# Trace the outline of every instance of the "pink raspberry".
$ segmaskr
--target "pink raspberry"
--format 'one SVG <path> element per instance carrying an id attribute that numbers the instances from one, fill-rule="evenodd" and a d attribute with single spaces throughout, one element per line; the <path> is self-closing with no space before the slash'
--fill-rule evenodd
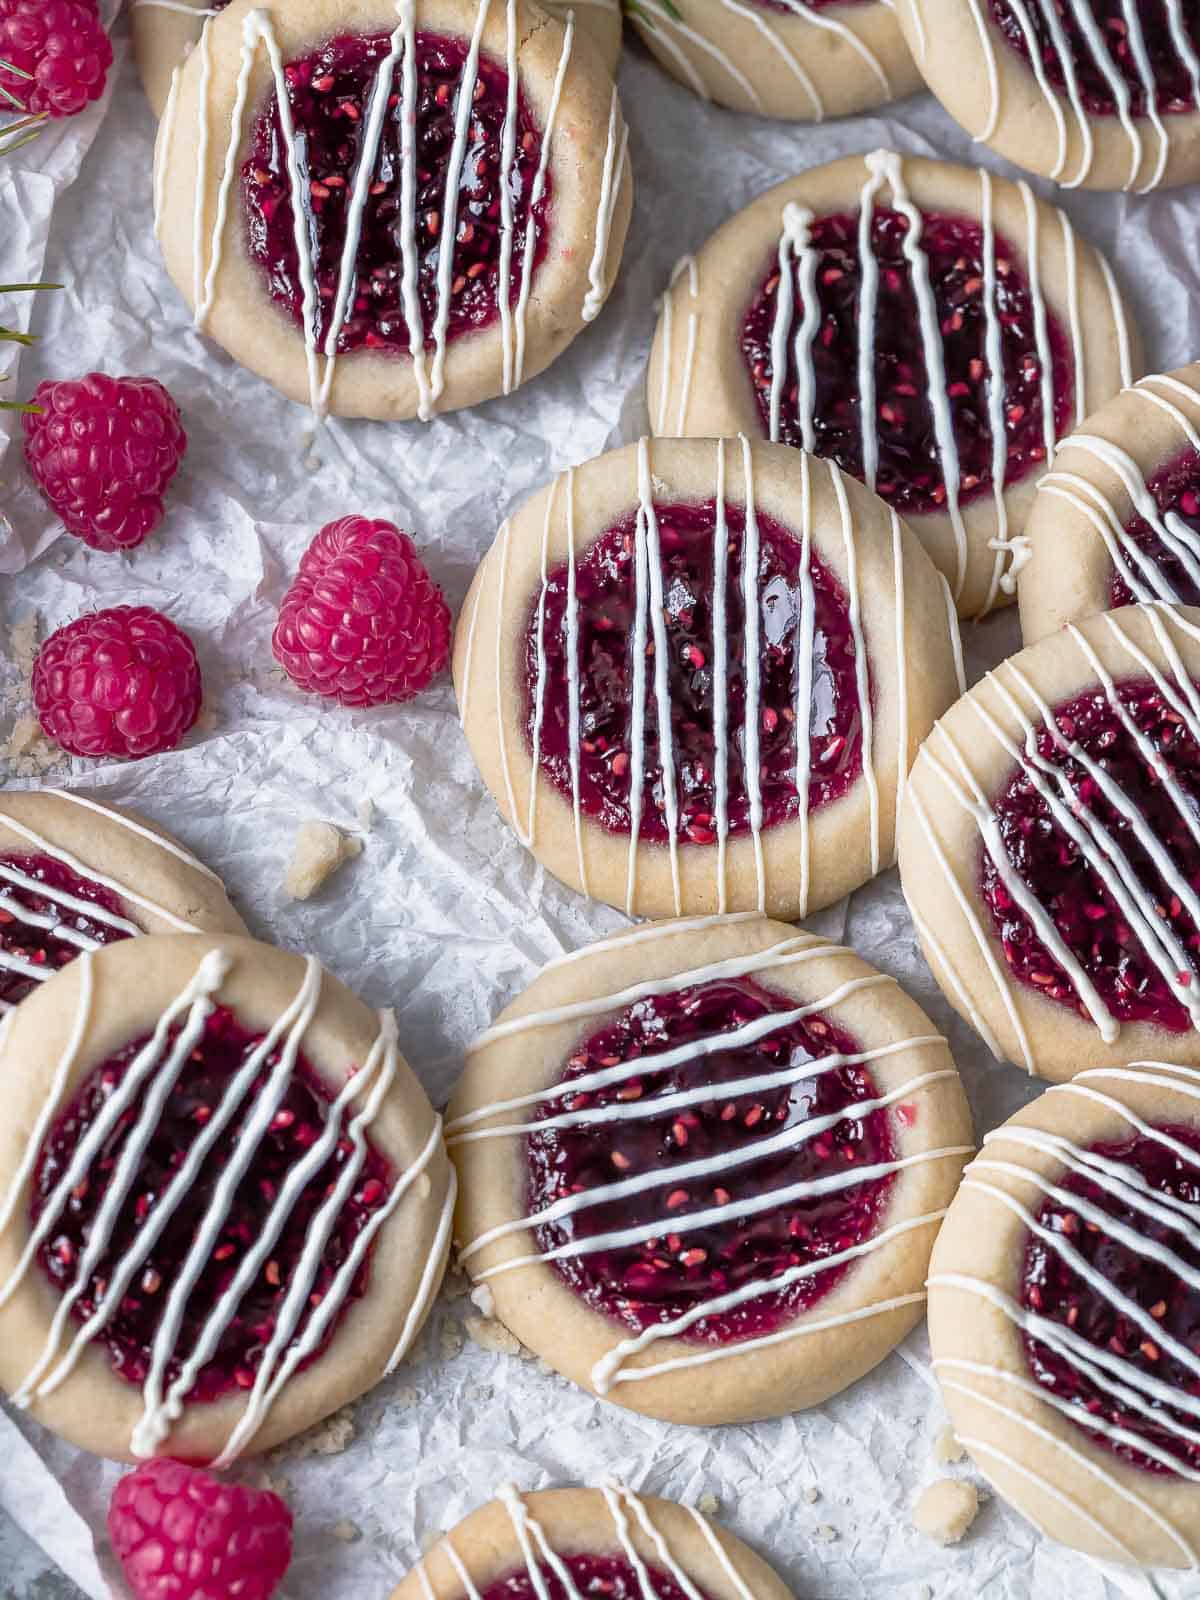
<path id="1" fill-rule="evenodd" d="M 155 1459 L 137 1468 L 119 1481 L 109 1506 L 108 1525 L 112 1545 L 136 1600 L 267 1600 L 283 1577 L 291 1560 L 293 1517 L 288 1507 L 277 1494 L 227 1483 L 210 1474 L 172 1460 Z"/>
<path id="2" fill-rule="evenodd" d="M 114 55 L 93 0 L 0 0 L 0 62 L 21 70 L 12 73 L 0 66 L 0 86 L 9 91 L 30 113 L 58 118 L 74 116 L 102 94 Z"/>
<path id="3" fill-rule="evenodd" d="M 151 608 L 123 606 L 83 615 L 54 632 L 41 647 L 34 665 L 32 684 L 35 708 L 45 734 L 74 755 L 139 757 L 173 748 L 196 721 L 202 700 L 201 674 L 195 649 L 189 637 L 172 621 Z"/>
<path id="4" fill-rule="evenodd" d="M 115 378 L 92 372 L 77 381 L 42 382 L 32 398 L 42 411 L 23 416 L 25 460 L 43 495 L 62 519 L 66 528 L 92 548 L 104 551 L 127 550 L 139 545 L 163 518 L 163 494 L 180 465 L 187 441 L 176 402 L 156 379 L 140 377 Z"/>
<path id="5" fill-rule="evenodd" d="M 351 707 L 404 702 L 422 691 L 445 666 L 449 651 L 451 616 L 441 592 L 421 563 L 411 539 L 389 522 L 351 515 L 329 524 L 318 533 L 300 561 L 298 575 L 284 597 L 272 642 L 275 656 L 296 685 Z"/>

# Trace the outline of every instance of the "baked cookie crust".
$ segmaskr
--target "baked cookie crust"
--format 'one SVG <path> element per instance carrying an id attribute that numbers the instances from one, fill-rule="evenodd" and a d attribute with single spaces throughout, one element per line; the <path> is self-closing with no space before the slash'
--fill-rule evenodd
<path id="1" fill-rule="evenodd" d="M 543 1562 L 553 1570 L 554 1560 L 589 1554 L 654 1567 L 678 1581 L 681 1576 L 710 1600 L 791 1600 L 791 1593 L 770 1567 L 743 1542 L 690 1506 L 639 1494 L 614 1481 L 601 1489 L 567 1488 L 521 1493 L 509 1486 L 446 1533 L 393 1592 L 392 1600 L 467 1600 L 472 1588 L 479 1594 L 514 1573 L 524 1576 Z"/>
<path id="2" fill-rule="evenodd" d="M 625 127 L 613 81 L 602 60 L 531 0 L 417 0 L 412 27 L 471 40 L 477 29 L 482 55 L 506 62 L 511 14 L 522 90 L 543 135 L 553 199 L 545 256 L 511 315 L 447 341 L 428 327 L 419 360 L 364 348 L 332 358 L 271 298 L 264 275 L 245 246 L 238 178 L 258 115 L 276 91 L 276 67 L 310 54 L 334 35 L 397 35 L 396 7 L 383 0 L 273 0 L 264 8 L 249 0 L 236 0 L 207 24 L 179 73 L 160 124 L 155 160 L 156 231 L 167 268 L 201 328 L 245 367 L 315 413 L 391 421 L 428 418 L 506 393 L 545 370 L 600 310 L 616 278 L 632 208 L 632 183 Z M 452 287 L 448 270 L 436 303 L 447 308 Z M 238 99 L 245 65 L 244 103 Z"/>
<path id="3" fill-rule="evenodd" d="M 455 1231 L 464 1267 L 493 1297 L 496 1317 L 526 1345 L 579 1386 L 644 1415 L 691 1424 L 745 1423 L 817 1405 L 875 1367 L 921 1318 L 924 1277 L 933 1234 L 973 1147 L 969 1110 L 947 1045 L 913 1001 L 851 952 L 755 915 L 662 922 L 617 935 L 551 964 L 476 1043 L 447 1113 L 448 1146 L 461 1178 Z M 735 974 L 746 974 L 849 1032 L 867 1054 L 878 1095 L 903 1100 L 908 1110 L 889 1114 L 897 1172 L 869 1241 L 843 1279 L 771 1335 L 718 1345 L 691 1342 L 659 1324 L 649 1339 L 594 1309 L 568 1286 L 541 1255 L 527 1216 L 526 1134 L 580 1043 L 642 995 L 672 991 Z"/>
<path id="4" fill-rule="evenodd" d="M 1006 41 L 986 0 L 898 0 L 895 13 L 925 82 L 953 118 L 976 139 L 1023 168 L 1071 188 L 1144 192 L 1200 179 L 1200 109 L 1143 116 L 1090 114 L 1077 91 L 1058 88 Z M 1054 17 L 1054 0 L 1024 0 L 1011 8 L 1027 31 L 1030 14 Z M 1086 3 L 1073 1 L 1060 10 L 1092 18 Z M 1198 63 L 1189 63 L 1193 81 Z"/>
<path id="5" fill-rule="evenodd" d="M 1110 608 L 1113 580 L 1118 575 L 1136 601 L 1179 603 L 1185 598 L 1153 555 L 1142 556 L 1124 529 L 1133 517 L 1145 517 L 1165 549 L 1185 551 L 1184 569 L 1200 588 L 1200 547 L 1185 527 L 1172 527 L 1155 506 L 1147 485 L 1158 471 L 1188 451 L 1200 452 L 1200 361 L 1170 373 L 1149 376 L 1115 396 L 1060 445 L 1051 471 L 1042 479 L 1026 529 L 1030 557 L 1020 571 L 1017 585 L 1024 642 L 1033 643 L 1067 624 Z"/>
<path id="6" fill-rule="evenodd" d="M 873 109 L 919 91 L 924 85 L 891 7 L 878 0 L 865 4 L 837 4 L 812 7 L 784 2 L 776 7 L 749 0 L 640 0 L 629 12 L 631 24 L 662 67 L 701 98 L 732 109 L 782 120 L 814 122 Z"/>
<path id="7" fill-rule="evenodd" d="M 913 764 L 898 826 L 901 880 L 923 952 L 947 1000 L 982 1037 L 997 1057 L 1022 1065 L 1030 1074 L 1063 1082 L 1086 1067 L 1121 1066 L 1143 1058 L 1200 1066 L 1200 1034 L 1195 1027 L 1178 1034 L 1144 1021 L 1116 1021 L 1099 995 L 1086 1017 L 1013 976 L 979 886 L 986 848 L 1010 891 L 1008 858 L 1002 841 L 981 832 L 996 797 L 1019 767 L 1030 731 L 1044 726 L 1042 713 L 1091 691 L 1111 698 L 1108 685 L 1153 678 L 1194 737 L 1200 737 L 1194 682 L 1200 679 L 1200 609 L 1133 606 L 1089 618 L 1022 650 L 974 687 L 940 720 Z M 1136 926 L 1153 897 L 1121 887 L 1119 904 Z M 1189 977 L 1170 972 L 1170 993 L 1190 1010 Z M 1088 835 L 1080 851 L 1092 862 L 1100 859 L 1098 843 Z M 1070 796 L 1063 794 L 1055 826 L 1070 823 Z M 1140 938 L 1145 960 L 1158 964 L 1166 957 L 1152 954 Z M 1086 1007 L 1086 984 L 1072 984 Z"/>
<path id="8" fill-rule="evenodd" d="M 929 1329 L 935 1370 L 957 1436 L 994 1488 L 1043 1532 L 1098 1559 L 1139 1566 L 1195 1568 L 1198 1484 L 1174 1473 L 1145 1471 L 1095 1442 L 1096 1433 L 1079 1422 L 1081 1407 L 1053 1401 L 1049 1391 L 1033 1380 L 1021 1343 L 1021 1276 L 1030 1213 L 1035 1218 L 1050 1186 L 1081 1170 L 1096 1178 L 1095 1168 L 1081 1166 L 1078 1153 L 1098 1144 L 1120 1144 L 1136 1136 L 1139 1124 L 1199 1128 L 1197 1073 L 1148 1061 L 1135 1070 L 1091 1068 L 1067 1085 L 1051 1089 L 986 1138 L 980 1157 L 969 1167 L 934 1247 L 929 1279 Z M 1121 1378 L 1120 1360 L 1102 1369 L 1111 1378 Z M 1195 1235 L 1194 1221 L 1179 1216 L 1179 1228 Z"/>
<path id="9" fill-rule="evenodd" d="M 831 465 L 780 446 L 742 441 L 645 440 L 573 469 L 526 503 L 505 525 L 477 573 L 460 614 L 452 663 L 464 731 L 485 782 L 519 838 L 561 881 L 634 914 L 663 915 L 755 909 L 791 919 L 836 901 L 892 861 L 897 790 L 922 736 L 959 692 L 957 627 L 944 585 L 912 536 L 878 499 Z M 717 483 L 724 482 L 726 506 L 753 506 L 799 539 L 807 522 L 813 551 L 856 606 L 870 674 L 870 760 L 845 793 L 801 817 L 728 838 L 723 870 L 718 846 L 681 842 L 678 848 L 608 830 L 575 808 L 537 766 L 524 726 L 525 633 L 542 591 L 543 575 L 575 556 L 576 566 L 599 537 L 644 503 L 704 505 L 715 500 Z"/>
<path id="10" fill-rule="evenodd" d="M 437 1117 L 397 1048 L 391 1014 L 376 1014 L 311 960 L 236 936 L 172 935 L 125 941 L 81 957 L 32 994 L 5 1020 L 0 1049 L 9 1107 L 0 1136 L 0 1387 L 38 1421 L 95 1455 L 128 1461 L 159 1452 L 205 1461 L 268 1450 L 360 1395 L 395 1366 L 418 1333 L 438 1288 L 448 1252 L 453 1183 Z M 66 1315 L 65 1302 L 33 1258 L 41 1235 L 30 1219 L 36 1155 L 60 1112 L 94 1068 L 135 1040 L 149 1039 L 169 1011 L 182 1020 L 207 1003 L 224 1006 L 253 1035 L 278 1029 L 282 1062 L 294 1043 L 334 1099 L 344 1094 L 343 1127 L 360 1115 L 365 1134 L 395 1172 L 390 1201 L 380 1208 L 367 1293 L 350 1303 L 327 1351 L 310 1365 L 290 1372 L 285 1350 L 256 1369 L 262 1383 L 203 1403 L 185 1403 L 168 1381 L 158 1393 L 124 1381 L 113 1372 L 107 1352 Z M 140 1115 L 170 1063 L 165 1049 L 137 1106 Z M 271 1250 L 270 1207 L 264 1204 L 262 1242 Z M 346 1301 L 333 1280 L 325 1298 L 332 1308 Z M 360 1081 L 351 1093 L 348 1066 Z M 172 1281 L 158 1288 L 166 1303 Z M 43 1219 L 57 1214 L 48 1200 Z"/>
<path id="11" fill-rule="evenodd" d="M 648 403 L 653 431 L 664 436 L 715 437 L 743 432 L 760 439 L 766 431 L 740 344 L 746 314 L 780 254 L 787 216 L 859 214 L 868 193 L 882 205 L 909 202 L 924 214 L 955 214 L 978 220 L 987 206 L 997 235 L 1009 243 L 1046 310 L 1069 335 L 1074 393 L 1070 427 L 1132 380 L 1141 360 L 1139 341 L 1109 266 L 1097 251 L 1078 239 L 1064 213 L 1036 198 L 1027 186 L 954 164 L 878 151 L 844 158 L 775 186 L 719 228 L 695 256 L 681 260 L 663 300 L 648 371 Z M 1012 599 L 1005 582 L 1011 540 L 1024 530 L 1041 472 L 1036 465 L 1000 495 L 994 492 L 953 509 L 908 515 L 906 520 L 954 591 L 960 615 L 971 618 Z M 957 449 L 940 453 L 957 461 Z"/>

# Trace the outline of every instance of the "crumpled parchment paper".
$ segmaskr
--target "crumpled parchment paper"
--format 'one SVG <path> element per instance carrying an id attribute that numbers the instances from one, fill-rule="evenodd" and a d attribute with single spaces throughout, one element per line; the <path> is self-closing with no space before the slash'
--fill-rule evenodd
<path id="1" fill-rule="evenodd" d="M 406 708 L 350 713 L 301 696 L 275 670 L 268 645 L 277 603 L 307 541 L 323 521 L 353 510 L 392 518 L 412 531 L 455 607 L 502 517 L 554 473 L 644 430 L 643 371 L 659 293 L 676 258 L 772 182 L 842 154 L 884 145 L 995 166 L 928 98 L 822 128 L 776 126 L 702 105 L 632 47 L 621 70 L 638 196 L 623 272 L 610 306 L 550 372 L 512 397 L 423 427 L 333 422 L 310 454 L 307 417 L 195 333 L 161 264 L 151 233 L 152 118 L 129 63 L 116 72 L 110 99 L 0 164 L 0 282 L 56 277 L 67 287 L 17 306 L 41 337 L 6 387 L 28 393 L 41 376 L 75 376 L 91 367 L 158 375 L 182 404 L 191 445 L 163 528 L 131 559 L 95 554 L 58 533 L 0 422 L 0 740 L 24 710 L 20 663 L 4 655 L 10 627 L 35 613 L 43 633 L 96 604 L 149 603 L 172 615 L 197 641 L 207 685 L 207 714 L 179 752 L 125 766 L 70 763 L 50 773 L 163 820 L 222 874 L 256 934 L 313 952 L 371 1002 L 396 1007 L 405 1051 L 436 1102 L 445 1101 L 466 1044 L 551 956 L 620 925 L 622 917 L 558 886 L 503 827 L 462 742 L 447 681 Z M 382 1600 L 423 1547 L 507 1480 L 524 1487 L 595 1481 L 612 1470 L 647 1490 L 691 1501 L 715 1495 L 721 1518 L 773 1560 L 801 1600 L 1158 1596 L 1183 1598 L 1189 1582 L 1103 1569 L 1044 1540 L 1022 1519 L 990 1497 L 962 1547 L 943 1551 L 914 1533 L 908 1516 L 918 1489 L 939 1474 L 931 1448 L 944 1423 L 922 1332 L 853 1389 L 816 1411 L 753 1427 L 696 1431 L 654 1423 L 588 1397 L 532 1360 L 493 1348 L 507 1342 L 452 1279 L 409 1363 L 349 1413 L 245 1474 L 286 1490 L 297 1513 L 297 1556 L 284 1588 L 288 1600 Z M 1107 250 L 1123 276 L 1159 371 L 1200 354 L 1200 199 L 1190 191 L 1147 197 L 1060 195 L 1081 230 Z M 103 1545 L 104 1509 L 118 1470 L 68 1447 L 12 1411 L 0 1414 L 0 1504 L 89 1597 L 123 1593 Z M 997 1065 L 942 1002 L 919 955 L 894 871 L 816 921 L 904 982 L 950 1034 L 983 1132 L 1034 1092 L 1015 1068 Z M 297 826 L 320 817 L 362 836 L 364 851 L 309 903 L 289 902 L 281 886 Z M 966 631 L 975 673 L 1017 647 L 1012 614 Z M 38 1563 L 5 1575 L 5 1594 L 32 1595 Z M 46 778 L 25 755 L 0 772 L 17 783 Z M 118 19 L 114 38 L 124 61 L 128 22 Z"/>

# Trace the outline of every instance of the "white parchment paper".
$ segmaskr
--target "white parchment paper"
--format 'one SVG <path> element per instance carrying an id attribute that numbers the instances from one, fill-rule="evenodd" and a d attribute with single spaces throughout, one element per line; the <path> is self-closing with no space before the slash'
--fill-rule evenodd
<path id="1" fill-rule="evenodd" d="M 455 607 L 502 517 L 555 472 L 641 432 L 643 371 L 659 293 L 676 258 L 772 182 L 833 157 L 882 145 L 1003 167 L 973 146 L 928 97 L 820 129 L 773 125 L 704 106 L 631 47 L 621 73 L 638 193 L 623 275 L 608 309 L 550 372 L 512 397 L 424 427 L 332 422 L 312 461 L 303 443 L 308 418 L 195 333 L 159 259 L 151 233 L 152 117 L 127 64 L 108 101 L 0 164 L 0 282 L 52 276 L 67 287 L 19 308 L 43 339 L 14 369 L 9 389 L 94 368 L 158 375 L 181 403 L 191 444 L 164 527 L 131 559 L 95 554 L 57 532 L 0 423 L 0 635 L 33 612 L 46 632 L 94 604 L 149 603 L 172 615 L 198 642 L 209 713 L 180 751 L 127 766 L 68 765 L 64 777 L 162 820 L 221 872 L 256 934 L 313 952 L 372 1003 L 396 1007 L 405 1051 L 438 1104 L 448 1095 L 466 1043 L 552 957 L 624 920 L 557 885 L 502 826 L 461 739 L 447 681 L 408 707 L 351 713 L 300 695 L 274 670 L 268 642 L 278 601 L 305 545 L 320 523 L 353 510 L 392 518 L 411 530 Z M 918 1537 L 908 1519 L 917 1490 L 939 1474 L 930 1449 L 944 1422 L 921 1332 L 870 1377 L 817 1411 L 759 1426 L 696 1431 L 653 1423 L 591 1399 L 533 1361 L 480 1346 L 477 1312 L 452 1283 L 408 1365 L 343 1418 L 248 1474 L 285 1488 L 297 1513 L 297 1559 L 284 1587 L 289 1600 L 382 1600 L 424 1545 L 508 1480 L 522 1487 L 593 1481 L 613 1470 L 648 1490 L 693 1501 L 712 1493 L 724 1520 L 772 1559 L 802 1600 L 1160 1596 L 1195 1594 L 1187 1582 L 1105 1570 L 1046 1541 L 998 1500 L 989 1500 L 964 1545 L 945 1552 Z M 1200 199 L 1187 192 L 1143 198 L 1064 195 L 1061 203 L 1117 264 L 1146 333 L 1150 363 L 1161 371 L 1200 354 Z M 0 1414 L 0 1504 L 90 1597 L 123 1593 L 104 1552 L 104 1507 L 117 1473 L 13 1414 Z M 1016 1069 L 997 1066 L 941 1001 L 919 956 L 894 872 L 819 920 L 902 981 L 950 1033 L 983 1132 L 1031 1095 Z M 289 902 L 281 885 L 296 826 L 319 817 L 363 834 L 364 852 L 309 904 Z M 967 652 L 976 672 L 1017 647 L 1012 615 L 968 631 Z M 0 739 L 22 709 L 19 666 L 0 658 Z"/>

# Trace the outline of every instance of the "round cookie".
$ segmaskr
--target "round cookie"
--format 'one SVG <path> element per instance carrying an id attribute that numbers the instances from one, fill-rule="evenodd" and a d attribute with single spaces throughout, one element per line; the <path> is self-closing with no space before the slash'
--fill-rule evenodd
<path id="1" fill-rule="evenodd" d="M 614 1480 L 599 1489 L 571 1488 L 520 1493 L 510 1485 L 442 1537 L 394 1591 L 391 1600 L 533 1600 L 562 1589 L 569 1594 L 651 1595 L 670 1600 L 791 1600 L 790 1592 L 770 1567 L 741 1541 L 691 1507 L 636 1493 Z"/>
<path id="2" fill-rule="evenodd" d="M 745 440 L 646 440 L 573 469 L 533 498 L 501 529 L 464 602 L 455 640 L 454 671 L 464 730 L 485 781 L 519 839 L 560 879 L 592 896 L 641 915 L 756 909 L 794 919 L 835 901 L 891 863 L 897 790 L 920 740 L 959 691 L 957 626 L 944 584 L 917 543 L 880 501 L 829 463 Z M 797 708 L 806 706 L 809 738 L 796 740 Z"/>
<path id="3" fill-rule="evenodd" d="M 163 830 L 141 818 L 78 793 L 45 789 L 0 793 L 0 1018 L 80 952 L 145 933 L 206 932 L 247 932 L 216 875 Z"/>
<path id="4" fill-rule="evenodd" d="M 639 0 L 629 11 L 630 22 L 662 67 L 702 98 L 738 110 L 783 120 L 815 121 L 867 111 L 921 90 L 924 86 L 891 6 L 883 0 L 677 0 Z"/>
<path id="5" fill-rule="evenodd" d="M 918 755 L 906 788 L 899 828 L 900 875 L 924 954 L 948 999 L 995 1053 L 1045 1078 L 1067 1080 L 1085 1067 L 1118 1066 L 1146 1057 L 1200 1065 L 1200 833 L 1200 610 L 1154 606 L 1131 606 L 1088 618 L 1026 648 L 989 674 L 941 719 Z"/>
<path id="6" fill-rule="evenodd" d="M 315 412 L 389 420 L 424 419 L 507 393 L 545 369 L 601 310 L 616 276 L 633 203 L 628 139 L 611 73 L 571 24 L 549 18 L 533 0 L 419 0 L 398 12 L 388 0 L 235 0 L 205 22 L 201 37 L 178 73 L 160 124 L 155 161 L 155 227 L 169 271 L 201 327 L 242 364 Z M 305 202 L 298 220 L 292 200 L 298 186 Z M 318 175 L 300 186 L 301 145 L 304 169 Z"/>
<path id="7" fill-rule="evenodd" d="M 1180 7 L 1175 0 L 1125 0 L 1098 8 L 1095 0 L 902 0 L 895 11 L 921 74 L 948 112 L 976 139 L 1022 167 L 1068 187 L 1144 192 L 1200 179 L 1200 21 L 1193 7 Z"/>
<path id="8" fill-rule="evenodd" d="M 581 1387 L 647 1416 L 692 1424 L 748 1422 L 819 1404 L 875 1367 L 920 1319 L 931 1239 L 972 1149 L 969 1112 L 948 1046 L 914 1002 L 850 951 L 752 914 L 646 925 L 553 962 L 476 1043 L 447 1114 L 447 1142 L 461 1182 L 455 1230 L 463 1266 L 516 1337 Z"/>
<path id="9" fill-rule="evenodd" d="M 397 1364 L 419 1330 L 440 1282 L 448 1249 L 454 1187 L 438 1119 L 399 1052 L 391 1012 L 374 1013 L 312 960 L 235 936 L 157 935 L 83 954 L 5 1018 L 0 1045 L 7 1109 L 0 1137 L 0 1384 L 14 1403 L 76 1445 L 118 1460 L 164 1454 L 225 1464 L 244 1452 L 269 1450 L 358 1396 Z"/>
<path id="10" fill-rule="evenodd" d="M 1170 374 L 1149 376 L 1115 396 L 1060 445 L 1052 469 L 1041 482 L 1026 529 L 1029 557 L 1018 578 L 1022 633 L 1029 644 L 1069 622 L 1134 601 L 1200 604 L 1200 361 Z"/>
<path id="11" fill-rule="evenodd" d="M 1056 441 L 1132 379 L 1140 358 L 1138 344 L 1108 263 L 1077 238 L 1066 215 L 1036 199 L 1027 185 L 947 163 L 879 151 L 842 159 L 774 187 L 718 229 L 694 258 L 683 258 L 663 301 L 648 374 L 648 405 L 656 434 L 712 437 L 742 431 L 815 450 L 876 490 L 910 524 L 951 584 L 961 616 L 976 616 L 1011 598 L 1007 562 Z"/>
<path id="12" fill-rule="evenodd" d="M 1200 1469 L 1195 1331 L 1200 1300 L 1200 1238 L 1195 1201 L 1200 1189 L 1200 1073 L 1147 1061 L 1134 1070 L 1095 1068 L 1041 1096 L 989 1136 L 966 1174 L 934 1247 L 929 1280 L 929 1324 L 933 1363 L 957 1437 L 996 1489 L 1046 1534 L 1102 1560 L 1147 1567 L 1196 1568 Z"/>
<path id="13" fill-rule="evenodd" d="M 173 76 L 199 40 L 205 16 L 222 9 L 229 0 L 222 0 L 210 7 L 201 0 L 134 0 L 132 11 L 132 31 L 135 57 L 142 83 L 156 116 L 161 117 L 170 93 Z M 622 42 L 622 19 L 618 0 L 588 0 L 576 7 L 550 0 L 540 0 L 545 10 L 564 21 L 568 10 L 574 9 L 580 38 L 586 42 L 609 72 L 615 74 Z"/>

